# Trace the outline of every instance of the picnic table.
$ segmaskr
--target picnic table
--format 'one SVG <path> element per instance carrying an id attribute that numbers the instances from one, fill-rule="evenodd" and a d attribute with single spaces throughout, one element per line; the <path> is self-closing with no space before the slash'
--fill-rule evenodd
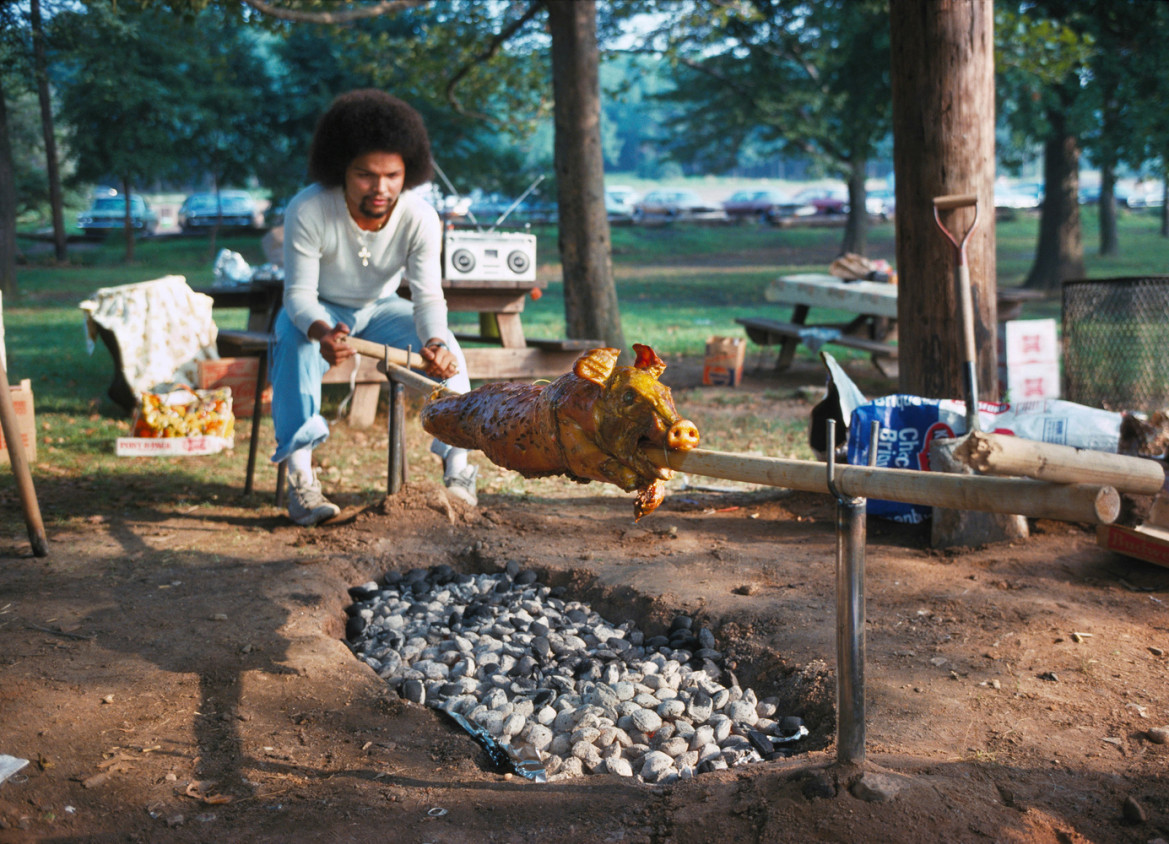
<path id="1" fill-rule="evenodd" d="M 829 274 L 808 273 L 782 276 L 773 279 L 765 290 L 764 297 L 768 302 L 792 306 L 790 322 L 763 317 L 736 318 L 736 322 L 744 326 L 750 339 L 762 345 L 781 345 L 776 367 L 780 372 L 790 367 L 798 347 L 802 342 L 817 351 L 824 344 L 830 343 L 869 352 L 875 366 L 888 377 L 896 377 L 897 347 L 890 341 L 895 338 L 897 310 L 897 288 L 894 284 L 862 280 L 846 282 Z M 812 307 L 855 313 L 848 322 L 808 322 Z"/>
<path id="2" fill-rule="evenodd" d="M 526 302 L 546 286 L 542 281 L 500 280 L 444 280 L 442 284 L 449 312 L 475 312 L 479 314 L 478 333 L 456 333 L 465 354 L 470 377 L 483 380 L 555 377 L 567 372 L 581 351 L 597 346 L 597 341 L 564 339 L 534 339 L 526 337 L 521 320 Z M 216 308 L 248 308 L 248 331 L 268 333 L 281 306 L 284 283 L 259 281 L 245 286 L 204 288 L 200 291 L 211 296 Z M 398 293 L 409 298 L 409 287 L 404 281 Z"/>
<path id="3" fill-rule="evenodd" d="M 780 276 L 770 282 L 764 292 L 765 301 L 792 307 L 790 322 L 764 317 L 744 317 L 735 320 L 745 327 L 749 338 L 762 345 L 781 345 L 776 368 L 781 371 L 789 367 L 801 342 L 815 350 L 828 343 L 869 352 L 875 366 L 887 377 L 897 377 L 897 346 L 892 343 L 896 336 L 897 300 L 898 287 L 894 284 L 864 280 L 846 281 L 827 273 L 806 273 Z M 1025 303 L 1043 298 L 1042 292 L 1013 288 L 999 288 L 996 292 L 998 318 L 1000 322 L 1016 319 Z M 854 313 L 855 317 L 846 322 L 808 322 L 812 308 L 829 309 Z"/>

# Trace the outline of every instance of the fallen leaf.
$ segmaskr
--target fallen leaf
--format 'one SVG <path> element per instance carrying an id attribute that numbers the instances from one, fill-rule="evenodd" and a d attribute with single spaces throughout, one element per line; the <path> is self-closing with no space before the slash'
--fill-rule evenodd
<path id="1" fill-rule="evenodd" d="M 208 782 L 192 781 L 187 787 L 184 793 L 188 796 L 198 800 L 207 805 L 220 805 L 230 803 L 233 799 L 230 795 L 216 794 L 210 793 L 212 788 L 217 784 L 213 782 Z"/>

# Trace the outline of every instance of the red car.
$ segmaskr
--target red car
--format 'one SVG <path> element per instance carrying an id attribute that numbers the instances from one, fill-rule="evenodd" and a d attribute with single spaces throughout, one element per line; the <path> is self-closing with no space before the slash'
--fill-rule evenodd
<path id="1" fill-rule="evenodd" d="M 771 189 L 747 189 L 736 192 L 723 202 L 724 212 L 732 219 L 756 218 L 766 221 L 812 213 L 811 207 L 799 203 L 780 191 Z"/>
<path id="2" fill-rule="evenodd" d="M 842 188 L 824 188 L 816 187 L 806 189 L 796 194 L 794 198 L 797 202 L 814 206 L 817 214 L 847 214 L 849 210 L 848 192 Z"/>

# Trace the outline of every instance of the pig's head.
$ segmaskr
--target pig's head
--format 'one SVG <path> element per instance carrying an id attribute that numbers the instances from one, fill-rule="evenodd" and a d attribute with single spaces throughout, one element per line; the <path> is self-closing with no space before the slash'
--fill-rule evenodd
<path id="1" fill-rule="evenodd" d="M 642 452 L 643 446 L 657 446 L 665 449 L 688 450 L 698 446 L 699 434 L 695 424 L 679 416 L 669 388 L 659 382 L 659 377 L 667 366 L 650 347 L 635 343 L 636 361 L 632 367 L 616 366 L 617 349 L 597 349 L 579 358 L 574 367 L 575 375 L 602 388 L 600 396 L 591 408 L 596 433 L 595 442 L 599 448 L 620 464 L 611 480 L 627 489 L 641 487 L 672 476 L 671 470 L 658 468 Z"/>

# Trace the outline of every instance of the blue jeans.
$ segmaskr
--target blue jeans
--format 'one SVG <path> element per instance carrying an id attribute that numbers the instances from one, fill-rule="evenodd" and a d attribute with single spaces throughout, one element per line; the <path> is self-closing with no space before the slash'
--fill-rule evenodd
<path id="1" fill-rule="evenodd" d="M 273 463 L 281 463 L 293 452 L 305 447 L 315 448 L 328 438 L 329 425 L 321 415 L 321 379 L 330 366 L 320 353 L 318 341 L 308 339 L 292 322 L 285 311 L 281 311 L 277 318 L 269 354 L 269 377 L 273 388 L 272 413 L 277 447 L 271 459 Z M 410 348 L 416 352 L 423 346 L 414 326 L 412 302 L 393 295 L 358 309 L 321 301 L 334 324 L 343 322 L 350 327 L 352 336 L 403 349 Z M 444 338 L 458 362 L 459 372 L 448 380 L 447 385 L 458 392 L 469 392 L 470 384 L 465 357 L 448 328 Z M 445 449 L 436 449 L 436 453 L 445 454 Z"/>

